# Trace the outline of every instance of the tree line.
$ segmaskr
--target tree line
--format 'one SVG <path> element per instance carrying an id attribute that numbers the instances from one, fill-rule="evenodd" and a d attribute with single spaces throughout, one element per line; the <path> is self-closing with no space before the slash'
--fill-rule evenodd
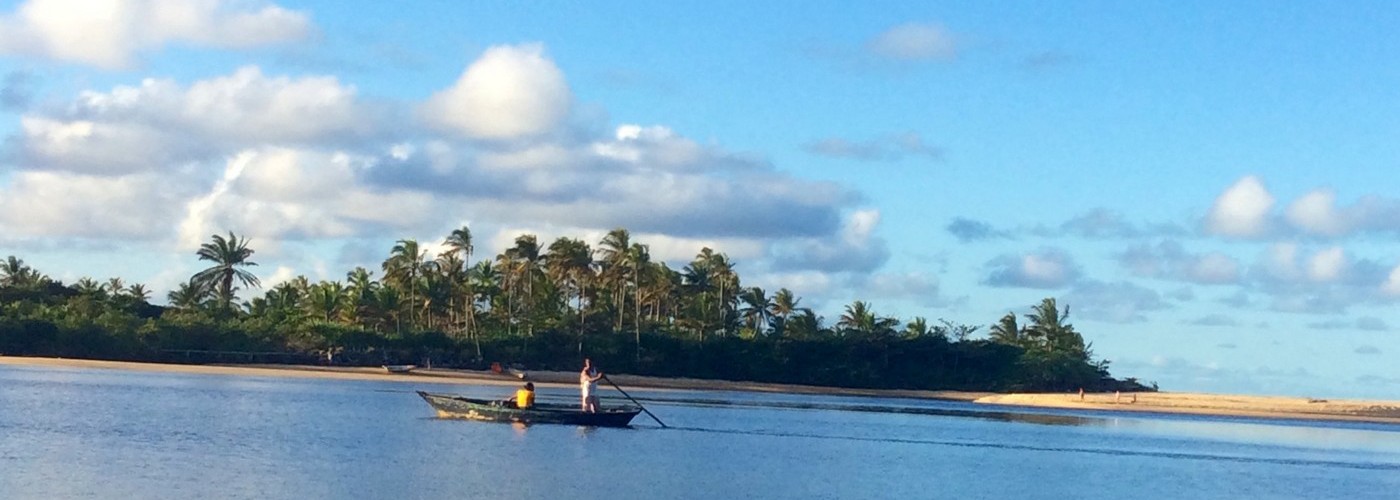
<path id="1" fill-rule="evenodd" d="M 168 293 L 166 306 L 151 304 L 151 292 L 143 285 L 83 278 L 70 285 L 51 279 L 13 255 L 0 264 L 0 353 L 162 361 L 250 360 L 311 363 L 328 357 L 342 364 L 431 363 L 437 366 L 481 368 L 495 361 L 541 369 L 575 369 L 580 357 L 591 356 L 614 372 L 872 388 L 995 390 L 1143 389 L 1135 380 L 1116 381 L 1068 319 L 1069 310 L 1048 297 L 1022 317 L 1009 312 L 981 335 L 982 327 L 917 317 L 905 321 L 876 313 L 867 301 L 852 301 L 832 323 L 811 309 L 792 290 L 745 286 L 730 257 L 706 247 L 678 270 L 651 258 L 648 245 L 634 241 L 626 229 L 611 230 L 594 246 L 578 238 L 560 237 L 545 247 L 530 233 L 516 237 L 513 245 L 493 257 L 474 259 L 473 236 L 468 226 L 451 231 L 435 256 L 415 239 L 397 240 L 378 269 L 354 268 L 341 280 L 310 281 L 303 275 L 261 291 L 249 240 L 234 234 L 212 235 L 195 256 L 208 266 Z"/>

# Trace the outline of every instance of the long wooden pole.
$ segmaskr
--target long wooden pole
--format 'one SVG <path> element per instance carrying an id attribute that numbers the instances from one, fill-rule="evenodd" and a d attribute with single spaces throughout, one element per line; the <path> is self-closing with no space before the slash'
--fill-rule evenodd
<path id="1" fill-rule="evenodd" d="M 642 404 L 632 397 L 624 390 L 619 386 L 608 378 L 605 373 L 601 377 L 626 397 L 640 408 L 663 428 L 667 428 L 668 426 L 648 410 Z"/>

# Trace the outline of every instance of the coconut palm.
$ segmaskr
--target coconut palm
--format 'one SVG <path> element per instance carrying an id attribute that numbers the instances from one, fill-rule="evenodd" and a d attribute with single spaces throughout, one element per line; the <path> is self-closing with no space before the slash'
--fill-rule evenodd
<path id="1" fill-rule="evenodd" d="M 212 261 L 214 265 L 195 274 L 192 279 L 213 291 L 221 309 L 226 312 L 232 309 L 238 287 L 234 286 L 235 281 L 245 286 L 260 287 L 260 280 L 245 268 L 258 265 L 248 260 L 255 251 L 248 247 L 250 241 L 240 238 L 230 231 L 227 239 L 217 234 L 211 236 L 211 242 L 203 244 L 196 253 L 200 260 Z"/>
<path id="2" fill-rule="evenodd" d="M 416 312 L 418 281 L 422 273 L 427 254 L 426 250 L 421 249 L 418 242 L 412 239 L 403 239 L 396 242 L 395 246 L 391 249 L 390 256 L 382 265 L 386 280 L 391 280 L 408 293 L 409 317 L 409 328 L 414 329 L 416 322 Z"/>
<path id="3" fill-rule="evenodd" d="M 576 299 L 576 307 L 578 315 L 578 351 L 582 355 L 586 320 L 586 309 L 584 299 L 593 277 L 593 267 L 592 252 L 587 243 L 577 239 L 562 237 L 551 243 L 544 258 L 547 273 L 551 280 L 560 284 L 560 289 L 572 292 Z"/>
<path id="4" fill-rule="evenodd" d="M 602 267 L 601 274 L 604 284 L 610 290 L 614 309 L 617 313 L 615 331 L 621 331 L 623 326 L 623 316 L 625 308 L 625 290 L 630 268 L 627 264 L 632 246 L 629 230 L 618 228 L 607 233 L 600 242 L 598 250 L 599 254 L 598 259 Z"/>
<path id="5" fill-rule="evenodd" d="M 992 341 L 1004 344 L 1024 347 L 1025 343 L 1024 332 L 1018 324 L 1016 314 L 1012 312 L 1008 312 L 995 324 L 990 327 L 989 334 Z"/>
<path id="6" fill-rule="evenodd" d="M 141 302 L 148 302 L 152 295 L 152 293 L 144 284 L 136 283 L 127 287 L 125 291 L 126 295 Z"/>
<path id="7" fill-rule="evenodd" d="M 463 310 L 462 331 L 464 335 L 471 336 L 475 321 L 474 310 L 471 304 L 474 295 L 470 288 L 471 284 L 466 271 L 470 269 L 471 255 L 474 249 L 472 233 L 469 227 L 464 225 L 460 228 L 453 230 L 446 239 L 444 244 L 450 252 L 460 255 L 461 266 L 463 270 L 461 277 L 460 288 Z"/>
<path id="8" fill-rule="evenodd" d="M 775 307 L 774 301 L 766 295 L 765 291 L 759 287 L 749 287 L 739 293 L 739 299 L 741 306 L 739 313 L 747 327 L 752 330 L 755 335 L 763 334 L 765 326 L 774 315 L 773 311 Z"/>
<path id="9" fill-rule="evenodd" d="M 189 281 L 178 285 L 177 288 L 168 293 L 167 298 L 172 307 L 183 310 L 193 310 L 198 308 L 205 304 L 211 297 L 210 289 L 205 284 L 193 279 Z"/>

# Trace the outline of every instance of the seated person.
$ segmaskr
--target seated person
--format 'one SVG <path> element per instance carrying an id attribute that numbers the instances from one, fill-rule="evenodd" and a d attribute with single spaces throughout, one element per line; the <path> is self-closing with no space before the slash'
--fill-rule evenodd
<path id="1" fill-rule="evenodd" d="M 511 403 L 517 408 L 522 409 L 528 409 L 533 407 L 535 398 L 534 387 L 533 383 L 527 382 L 524 387 L 518 390 L 515 396 L 506 402 Z"/>

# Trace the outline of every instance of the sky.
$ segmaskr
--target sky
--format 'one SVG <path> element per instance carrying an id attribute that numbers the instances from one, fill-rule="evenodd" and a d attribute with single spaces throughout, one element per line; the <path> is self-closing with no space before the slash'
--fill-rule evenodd
<path id="1" fill-rule="evenodd" d="M 1400 179 L 1400 38 L 1400 8 L 1389 2 L 727 2 L 553 2 L 165 0 L 0 0 L 0 255 L 15 255 L 57 280 L 120 277 L 164 293 L 201 268 L 193 252 L 215 232 L 249 236 L 265 286 L 295 277 L 337 280 L 356 265 L 376 269 L 399 238 L 436 244 L 457 226 L 471 226 L 481 255 L 494 255 L 523 233 L 597 241 L 611 228 L 625 227 L 659 259 L 680 267 L 706 245 L 735 259 L 746 286 L 788 287 L 831 323 L 851 300 L 868 300 L 879 314 L 986 325 L 1054 296 L 1114 374 L 1158 383 L 1164 390 L 1400 399 Z"/>

